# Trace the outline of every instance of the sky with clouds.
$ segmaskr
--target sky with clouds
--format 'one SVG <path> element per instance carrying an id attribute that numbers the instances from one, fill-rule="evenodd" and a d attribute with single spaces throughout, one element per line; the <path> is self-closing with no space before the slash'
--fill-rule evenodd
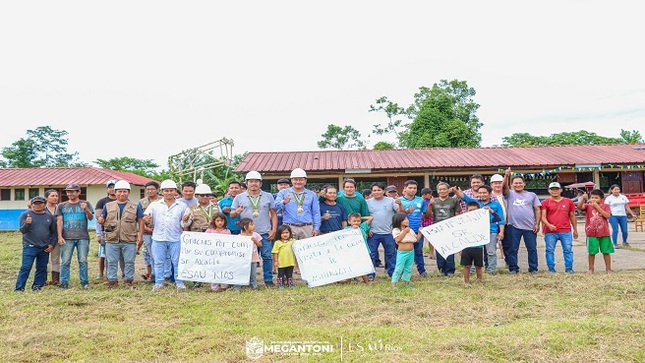
<path id="1" fill-rule="evenodd" d="M 26 136 L 26 131 L 43 125 L 68 132 L 68 152 L 77 151 L 84 162 L 123 156 L 153 160 L 164 167 L 170 155 L 224 138 L 233 139 L 235 155 L 250 151 L 292 151 L 315 150 L 329 124 L 354 126 L 366 139 L 374 124 L 387 122 L 384 115 L 367 111 L 381 95 L 407 107 L 418 89 L 446 79 L 464 80 L 477 91 L 483 147 L 502 144 L 502 137 L 521 131 L 541 135 L 586 129 L 604 136 L 618 137 L 621 129 L 645 131 L 645 84 L 642 15 L 638 2 L 570 1 L 470 1 L 450 2 L 410 1 L 331 1 L 319 2 L 287 1 L 212 2 L 128 1 L 1 2 L 0 7 L 0 119 L 4 126 L 0 138 L 2 148 Z M 371 146 L 383 138 L 371 136 Z"/>

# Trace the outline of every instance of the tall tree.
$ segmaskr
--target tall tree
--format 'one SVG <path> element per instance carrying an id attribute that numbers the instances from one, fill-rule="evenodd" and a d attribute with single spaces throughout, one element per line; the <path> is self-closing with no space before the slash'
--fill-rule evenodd
<path id="1" fill-rule="evenodd" d="M 33 130 L 27 130 L 27 138 L 22 138 L 15 142 L 10 146 L 2 149 L 2 155 L 5 159 L 1 164 L 6 167 L 57 167 L 84 166 L 85 164 L 80 161 L 77 152 L 71 153 L 67 153 L 67 146 L 68 142 L 67 138 L 68 132 L 66 131 L 53 129 L 49 126 L 41 126 Z"/>
<path id="2" fill-rule="evenodd" d="M 620 136 L 624 141 L 626 143 L 642 143 L 643 139 L 639 131 L 637 130 L 629 131 L 621 129 Z"/>
<path id="3" fill-rule="evenodd" d="M 341 127 L 333 124 L 327 126 L 327 131 L 321 135 L 323 139 L 317 143 L 318 147 L 322 149 L 346 149 L 357 148 L 361 149 L 365 147 L 365 143 L 361 139 L 361 135 L 359 131 L 350 126 Z"/>
<path id="4" fill-rule="evenodd" d="M 408 126 L 403 119 L 407 117 L 410 111 L 389 100 L 387 96 L 384 96 L 377 99 L 374 104 L 370 105 L 368 112 L 384 112 L 388 120 L 387 124 L 384 126 L 377 124 L 373 125 L 373 129 L 372 132 L 377 135 L 382 135 L 393 134 L 396 138 L 396 145 L 388 142 L 379 142 L 374 145 L 374 149 L 380 149 L 387 148 L 385 144 L 392 145 L 391 149 L 399 145 L 400 139 L 400 133 L 406 130 Z"/>
<path id="5" fill-rule="evenodd" d="M 591 132 L 584 130 L 573 132 L 567 132 L 555 133 L 548 136 L 538 136 L 527 133 L 516 133 L 502 138 L 504 146 L 533 146 L 556 145 L 572 145 L 595 144 L 614 144 L 625 143 L 625 139 L 606 137 L 598 135 L 594 132 Z"/>
<path id="6" fill-rule="evenodd" d="M 400 134 L 400 145 L 409 148 L 434 147 L 470 147 L 479 146 L 481 141 L 481 135 L 479 131 L 482 125 L 476 115 L 479 105 L 473 99 L 476 93 L 474 89 L 468 86 L 466 81 L 453 80 L 449 82 L 442 79 L 438 84 L 434 83 L 433 88 L 421 87 L 415 95 L 415 103 L 407 109 L 408 116 L 413 120 L 408 129 Z"/>

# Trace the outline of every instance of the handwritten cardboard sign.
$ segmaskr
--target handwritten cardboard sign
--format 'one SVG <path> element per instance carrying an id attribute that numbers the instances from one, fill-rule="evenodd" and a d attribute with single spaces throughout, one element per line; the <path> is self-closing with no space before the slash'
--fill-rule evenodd
<path id="1" fill-rule="evenodd" d="M 297 259 L 302 279 L 307 282 L 309 287 L 315 287 L 364 275 L 374 273 L 374 268 L 366 245 L 360 229 L 345 229 L 343 230 L 296 241 L 293 245 L 293 250 Z"/>
<path id="2" fill-rule="evenodd" d="M 423 228 L 422 232 L 426 240 L 430 242 L 435 248 L 438 253 L 445 258 L 468 247 L 482 246 L 488 243 L 490 238 L 490 219 L 488 210 L 484 209 L 479 209 L 450 218 Z"/>
<path id="3" fill-rule="evenodd" d="M 183 232 L 181 236 L 181 246 L 178 270 L 178 276 L 180 280 L 213 283 L 221 283 L 241 285 L 248 285 L 250 281 L 250 274 L 253 243 L 250 236 L 228 235 L 197 232 Z"/>

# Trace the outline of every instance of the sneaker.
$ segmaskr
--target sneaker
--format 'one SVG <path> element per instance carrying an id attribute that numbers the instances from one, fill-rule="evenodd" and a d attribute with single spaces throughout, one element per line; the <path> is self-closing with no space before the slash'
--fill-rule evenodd
<path id="1" fill-rule="evenodd" d="M 424 278 L 428 277 L 428 273 L 424 271 L 423 273 L 420 273 L 420 276 Z"/>
<path id="2" fill-rule="evenodd" d="M 625 242 L 622 244 L 622 246 L 627 248 L 631 248 L 631 245 L 629 243 Z"/>
<path id="3" fill-rule="evenodd" d="M 186 287 L 184 283 L 182 282 L 177 282 L 176 285 L 177 290 L 182 290 L 182 291 L 186 289 Z"/>
<path id="4" fill-rule="evenodd" d="M 161 284 L 155 284 L 152 289 L 152 291 L 158 291 L 162 289 L 163 285 Z"/>
<path id="5" fill-rule="evenodd" d="M 20 292 L 24 293 L 25 291 L 25 289 L 15 289 L 14 292 Z"/>
<path id="6" fill-rule="evenodd" d="M 511 273 L 509 274 L 515 275 L 519 273 L 519 271 L 513 270 L 508 272 Z"/>
<path id="7" fill-rule="evenodd" d="M 68 289 L 68 284 L 64 284 L 62 283 L 58 285 L 59 289 Z"/>
<path id="8" fill-rule="evenodd" d="M 406 286 L 405 284 L 405 288 L 409 289 L 413 289 L 413 286 L 411 284 L 407 284 Z"/>
<path id="9" fill-rule="evenodd" d="M 275 284 L 272 282 L 265 282 L 265 286 L 268 287 L 275 287 Z"/>
<path id="10" fill-rule="evenodd" d="M 529 273 L 532 275 L 537 275 L 538 273 L 538 271 L 530 271 Z"/>
<path id="11" fill-rule="evenodd" d="M 279 290 L 284 290 L 284 286 L 282 285 L 280 285 L 279 288 Z"/>
<path id="12" fill-rule="evenodd" d="M 42 290 L 42 286 L 32 286 L 31 289 L 33 291 L 40 291 Z"/>
<path id="13" fill-rule="evenodd" d="M 564 272 L 568 274 L 573 274 L 575 273 L 573 269 L 568 269 Z"/>
<path id="14" fill-rule="evenodd" d="M 104 279 L 104 275 L 100 275 L 100 274 L 96 276 L 95 279 L 98 280 L 102 280 Z"/>
<path id="15" fill-rule="evenodd" d="M 554 269 L 556 268 L 551 268 L 551 267 L 547 270 L 551 273 L 555 273 L 558 272 Z"/>
<path id="16" fill-rule="evenodd" d="M 214 285 L 216 286 L 211 287 L 211 290 L 214 292 L 221 292 L 223 291 L 219 285 Z"/>
<path id="17" fill-rule="evenodd" d="M 82 289 L 88 290 L 90 289 L 90 285 L 86 283 L 84 284 L 82 284 Z"/>
<path id="18" fill-rule="evenodd" d="M 368 281 L 373 281 L 375 280 L 375 276 L 370 275 L 369 277 L 368 275 Z"/>
<path id="19" fill-rule="evenodd" d="M 614 244 L 614 248 L 616 249 L 620 249 L 620 246 L 618 244 Z"/>
<path id="20" fill-rule="evenodd" d="M 203 284 L 202 282 L 194 282 L 192 286 L 191 287 L 192 290 L 200 288 Z"/>

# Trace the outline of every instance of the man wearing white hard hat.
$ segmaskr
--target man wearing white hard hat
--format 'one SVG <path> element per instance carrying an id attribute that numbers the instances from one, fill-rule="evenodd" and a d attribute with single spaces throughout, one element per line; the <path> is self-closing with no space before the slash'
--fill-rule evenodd
<path id="1" fill-rule="evenodd" d="M 292 187 L 280 191 L 276 196 L 275 204 L 274 205 L 276 209 L 282 209 L 283 217 L 283 224 L 287 224 L 291 227 L 294 238 L 301 239 L 319 235 L 319 231 L 321 222 L 320 206 L 317 194 L 310 190 L 305 188 L 307 180 L 307 174 L 302 168 L 296 168 L 291 172 L 291 176 Z"/>
<path id="2" fill-rule="evenodd" d="M 214 214 L 220 212 L 218 205 L 213 205 L 210 200 L 210 196 L 213 194 L 210 187 L 206 184 L 203 183 L 196 186 L 194 190 L 194 194 L 196 197 L 198 203 L 189 207 L 182 219 L 182 226 L 185 231 L 200 232 L 204 232 L 208 228 Z"/>
<path id="3" fill-rule="evenodd" d="M 247 187 L 246 191 L 236 196 L 233 201 L 230 214 L 234 217 L 249 218 L 253 220 L 255 227 L 255 231 L 262 236 L 262 246 L 258 248 L 262 258 L 264 282 L 267 287 L 274 286 L 273 277 L 272 249 L 278 222 L 276 211 L 274 207 L 274 197 L 269 193 L 261 190 L 262 181 L 262 177 L 258 171 L 251 171 L 247 173 L 245 178 Z"/>
<path id="4" fill-rule="evenodd" d="M 174 277 L 177 289 L 184 290 L 186 287 L 183 281 L 178 279 L 178 267 L 181 244 L 180 240 L 183 229 L 181 225 L 182 218 L 188 207 L 183 203 L 176 200 L 175 197 L 177 186 L 175 182 L 171 180 L 164 180 L 161 185 L 163 200 L 151 203 L 143 214 L 151 218 L 153 225 L 153 240 L 152 249 L 154 264 L 155 284 L 152 290 L 158 290 L 163 287 L 164 277 L 164 266 L 166 258 L 166 253 L 170 254 Z"/>
<path id="5" fill-rule="evenodd" d="M 124 262 L 124 286 L 128 288 L 132 287 L 134 278 L 135 262 L 137 251 L 143 244 L 143 233 L 144 229 L 143 210 L 141 206 L 129 200 L 131 186 L 126 180 L 120 180 L 115 183 L 114 188 L 117 200 L 106 204 L 98 218 L 98 222 L 103 228 L 103 235 L 106 245 L 106 253 L 108 288 L 118 287 L 118 265 L 121 258 Z"/>

